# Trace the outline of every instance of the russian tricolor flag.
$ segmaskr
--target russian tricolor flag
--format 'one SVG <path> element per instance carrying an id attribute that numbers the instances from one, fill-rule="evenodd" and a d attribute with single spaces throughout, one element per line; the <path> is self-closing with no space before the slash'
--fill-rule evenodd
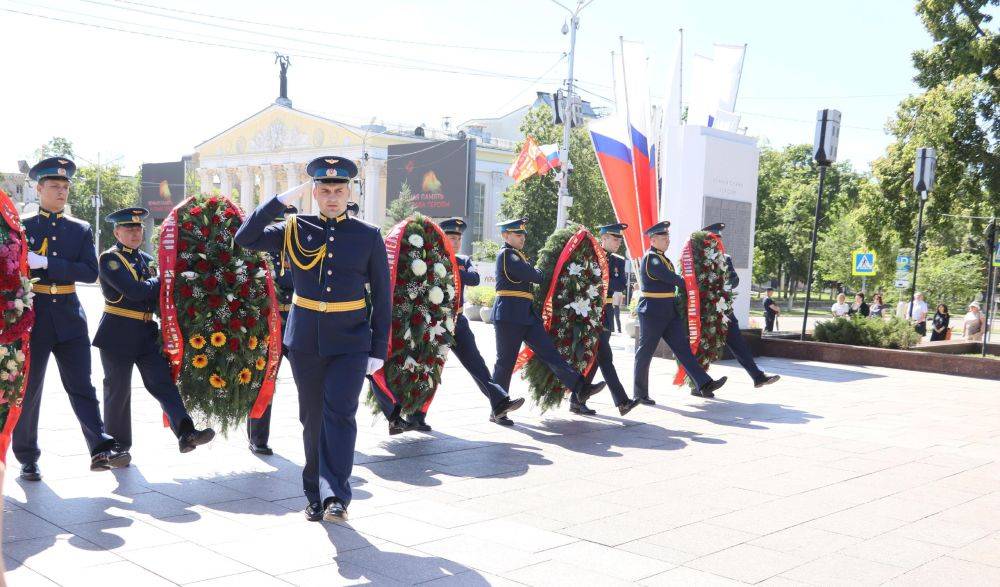
<path id="1" fill-rule="evenodd" d="M 632 153 L 627 135 L 625 119 L 618 115 L 614 115 L 590 122 L 588 127 L 600 168 L 618 221 L 626 224 L 630 227 L 623 234 L 629 258 L 634 259 L 640 258 L 644 252 L 644 242 L 639 213 Z"/>
<path id="2" fill-rule="evenodd" d="M 630 137 L 641 231 L 644 231 L 658 221 L 658 191 L 655 155 L 655 146 L 651 140 L 652 112 L 650 102 L 646 55 L 643 46 L 638 43 L 621 40 L 622 82 L 624 96 L 619 95 L 618 100 L 624 99 Z M 643 243 L 648 246 L 648 240 L 643 233 Z"/>

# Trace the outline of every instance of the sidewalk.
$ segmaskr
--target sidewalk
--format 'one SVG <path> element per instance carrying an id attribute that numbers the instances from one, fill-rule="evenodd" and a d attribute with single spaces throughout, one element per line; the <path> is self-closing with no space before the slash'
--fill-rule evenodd
<path id="1" fill-rule="evenodd" d="M 761 366 L 784 377 L 777 385 L 756 391 L 734 361 L 713 368 L 713 374 L 731 377 L 714 402 L 668 385 L 675 366 L 657 358 L 653 364 L 656 406 L 640 407 L 621 419 L 605 393 L 591 403 L 598 417 L 573 417 L 563 408 L 543 415 L 527 408 L 512 414 L 518 426 L 508 429 L 488 423 L 488 403 L 454 358 L 427 418 L 435 431 L 387 437 L 385 421 L 360 413 L 355 492 L 348 526 L 304 522 L 300 478 L 303 457 L 294 388 L 287 365 L 281 370 L 272 426 L 273 458 L 250 455 L 241 430 L 182 456 L 152 400 L 135 377 L 133 466 L 113 473 L 90 473 L 84 443 L 52 364 L 43 399 L 41 483 L 20 482 L 12 454 L 5 488 L 4 555 L 11 587 L 43 585 L 232 585 L 453 584 L 602 585 L 855 584 L 1000 584 L 1000 384 L 950 376 L 764 358 Z M 619 375 L 628 388 L 632 383 L 630 340 L 617 334 L 613 341 Z M 494 358 L 492 326 L 472 323 L 487 363 Z M 88 288 L 85 303 L 94 328 L 100 302 Z M 524 382 L 515 377 L 514 397 L 528 394 Z M 100 384 L 100 363 L 94 355 L 95 383 Z"/>

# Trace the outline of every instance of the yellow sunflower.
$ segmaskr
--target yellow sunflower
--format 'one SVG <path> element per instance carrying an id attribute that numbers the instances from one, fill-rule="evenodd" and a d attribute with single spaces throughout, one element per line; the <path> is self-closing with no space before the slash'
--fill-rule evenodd
<path id="1" fill-rule="evenodd" d="M 203 348 L 206 343 L 206 339 L 202 335 L 198 334 L 191 337 L 189 341 L 192 347 L 199 350 Z"/>
<path id="2" fill-rule="evenodd" d="M 263 370 L 266 365 L 266 360 L 262 357 L 258 357 L 255 363 L 255 366 L 257 370 Z"/>
<path id="3" fill-rule="evenodd" d="M 238 375 L 239 382 L 242 384 L 246 384 L 250 382 L 252 378 L 252 372 L 247 368 L 243 368 Z"/>
<path id="4" fill-rule="evenodd" d="M 212 386 L 218 389 L 226 386 L 226 382 L 223 378 L 216 374 L 211 374 L 209 381 Z"/>
<path id="5" fill-rule="evenodd" d="M 205 367 L 208 362 L 208 357 L 204 354 L 198 354 L 193 357 L 192 362 L 193 366 L 200 369 Z M 205 339 L 202 339 L 203 344 Z"/>
<path id="6" fill-rule="evenodd" d="M 251 336 L 248 341 L 248 347 L 251 351 L 256 349 L 258 345 L 258 341 L 257 337 L 253 336 Z"/>
<path id="7" fill-rule="evenodd" d="M 210 342 L 215 347 L 219 347 L 223 346 L 226 342 L 226 335 L 220 332 L 216 332 L 211 335 Z"/>

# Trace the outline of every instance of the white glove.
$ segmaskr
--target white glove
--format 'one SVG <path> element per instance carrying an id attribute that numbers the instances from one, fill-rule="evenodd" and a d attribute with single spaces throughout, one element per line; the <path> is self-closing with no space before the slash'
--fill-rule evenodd
<path id="1" fill-rule="evenodd" d="M 275 197 L 280 201 L 287 206 L 287 205 L 300 199 L 304 194 L 304 187 L 311 182 L 311 179 L 298 185 L 292 187 Z"/>
<path id="2" fill-rule="evenodd" d="M 29 251 L 27 255 L 28 264 L 30 269 L 42 269 L 47 268 L 48 261 L 46 256 L 40 255 L 34 252 Z"/>
<path id="3" fill-rule="evenodd" d="M 376 358 L 370 357 L 369 356 L 367 364 L 366 375 L 370 375 L 382 368 L 384 364 L 384 360 Z"/>

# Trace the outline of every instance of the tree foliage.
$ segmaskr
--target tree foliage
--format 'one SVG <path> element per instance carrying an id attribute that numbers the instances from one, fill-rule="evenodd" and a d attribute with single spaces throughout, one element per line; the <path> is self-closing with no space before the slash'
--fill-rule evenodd
<path id="1" fill-rule="evenodd" d="M 412 191 L 408 183 L 403 182 L 398 197 L 389 204 L 386 211 L 386 219 L 383 225 L 383 232 L 387 232 L 398 223 L 415 214 L 416 209 L 413 203 Z"/>
<path id="2" fill-rule="evenodd" d="M 55 157 L 59 156 L 74 159 L 75 155 L 72 141 L 64 137 L 54 137 L 46 143 L 38 147 L 34 153 L 36 161 L 51 157 Z"/>
<path id="3" fill-rule="evenodd" d="M 95 221 L 100 222 L 100 237 L 99 250 L 103 250 L 113 245 L 115 241 L 111 225 L 104 220 L 107 214 L 126 207 L 138 205 L 139 199 L 138 182 L 136 178 L 123 175 L 120 167 L 116 165 L 102 167 L 100 172 L 101 182 L 101 207 L 100 218 L 95 219 L 95 209 L 93 197 L 97 192 L 98 167 L 94 166 L 79 167 L 73 181 L 69 198 L 69 202 L 73 216 L 89 222 L 93 225 Z"/>

